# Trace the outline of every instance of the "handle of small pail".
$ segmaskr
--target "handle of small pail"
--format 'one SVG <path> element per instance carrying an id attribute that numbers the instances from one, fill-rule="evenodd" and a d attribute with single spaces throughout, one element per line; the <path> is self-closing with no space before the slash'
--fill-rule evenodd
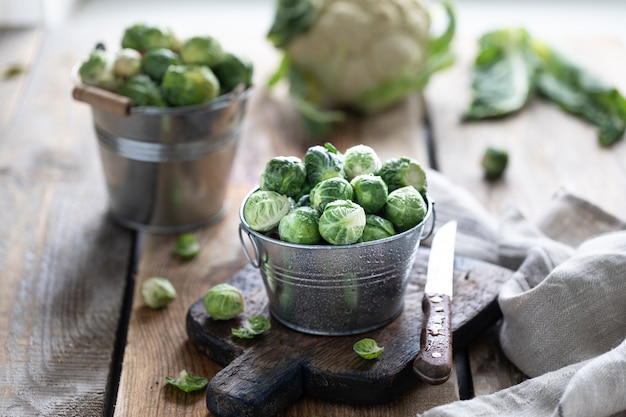
<path id="1" fill-rule="evenodd" d="M 420 238 L 421 242 L 427 239 L 433 234 L 435 226 L 436 221 L 436 217 L 435 202 L 431 200 L 431 213 L 432 211 L 431 222 L 430 227 L 427 233 Z"/>
<path id="2" fill-rule="evenodd" d="M 239 226 L 239 237 L 242 248 L 246 257 L 250 263 L 254 268 L 260 268 L 264 261 L 259 244 L 257 240 L 250 232 L 246 231 L 249 240 L 254 250 L 254 257 L 250 254 L 246 245 L 244 241 L 243 235 L 244 229 L 242 223 Z"/>

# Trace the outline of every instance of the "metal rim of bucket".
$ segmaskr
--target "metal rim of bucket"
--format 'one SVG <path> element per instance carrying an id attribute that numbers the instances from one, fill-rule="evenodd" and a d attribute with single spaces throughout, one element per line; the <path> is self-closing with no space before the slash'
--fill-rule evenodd
<path id="1" fill-rule="evenodd" d="M 407 235 L 414 232 L 416 228 L 423 228 L 428 220 L 432 217 L 430 228 L 426 234 L 422 234 L 419 240 L 423 241 L 429 238 L 432 234 L 434 230 L 436 217 L 435 210 L 435 203 L 430 198 L 426 198 L 427 207 L 427 211 L 425 216 L 419 224 L 407 230 L 389 237 L 372 241 L 345 245 L 317 244 L 319 245 L 301 244 L 296 244 L 275 239 L 253 230 L 249 226 L 246 222 L 243 214 L 244 206 L 251 194 L 260 189 L 256 188 L 247 194 L 240 206 L 239 214 L 240 218 L 239 233 L 240 241 L 245 255 L 252 266 L 258 269 L 267 261 L 267 253 L 263 246 L 263 240 L 275 241 L 276 243 L 287 247 L 313 250 L 346 249 L 357 249 L 362 247 L 382 244 L 402 238 Z M 254 257 L 250 254 L 243 238 L 243 231 L 247 234 L 254 250 Z"/>

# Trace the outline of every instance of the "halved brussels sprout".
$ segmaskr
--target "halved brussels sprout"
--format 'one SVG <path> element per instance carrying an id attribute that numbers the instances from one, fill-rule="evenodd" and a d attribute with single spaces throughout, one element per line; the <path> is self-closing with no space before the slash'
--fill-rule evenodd
<path id="1" fill-rule="evenodd" d="M 249 196 L 244 206 L 243 212 L 243 216 L 246 222 L 251 229 L 260 232 L 267 232 L 275 228 L 279 225 L 280 221 L 291 209 L 291 203 L 288 197 L 273 191 L 269 191 L 257 190 Z"/>
<path id="2" fill-rule="evenodd" d="M 382 177 L 385 182 L 388 186 L 389 192 L 405 186 L 411 185 L 425 197 L 427 189 L 427 180 L 425 171 L 417 161 L 408 157 L 392 158 L 385 162 L 377 174 Z"/>
<path id="3" fill-rule="evenodd" d="M 390 237 L 395 235 L 395 230 L 392 222 L 380 216 L 372 214 L 366 214 L 366 224 L 359 242 L 364 242 L 373 241 Z"/>
<path id="4" fill-rule="evenodd" d="M 348 148 L 343 155 L 343 167 L 345 175 L 348 180 L 351 180 L 359 175 L 376 173 L 382 167 L 382 163 L 376 152 L 371 147 L 361 144 Z"/>
<path id="5" fill-rule="evenodd" d="M 261 190 L 274 191 L 292 198 L 300 198 L 303 193 L 306 181 L 306 172 L 305 165 L 300 158 L 293 156 L 278 156 L 269 160 L 265 166 L 260 176 L 260 186 Z"/>
<path id="6" fill-rule="evenodd" d="M 327 204 L 319 220 L 319 231 L 322 237 L 328 242 L 334 245 L 347 245 L 355 243 L 361 238 L 366 222 L 366 217 L 364 209 L 357 204 L 349 200 L 336 200 Z"/>
<path id="7" fill-rule="evenodd" d="M 307 178 L 310 184 L 314 185 L 326 179 L 337 177 L 344 177 L 343 168 L 343 162 L 342 157 L 335 147 L 328 143 L 324 146 L 318 145 L 309 148 L 305 155 L 304 161 L 306 166 Z"/>
<path id="8" fill-rule="evenodd" d="M 282 241 L 298 244 L 318 244 L 322 239 L 319 230 L 319 215 L 318 211 L 311 207 L 303 206 L 295 208 L 289 213 L 282 218 L 278 226 L 279 236 Z"/>
<path id="9" fill-rule="evenodd" d="M 421 194 L 412 186 L 406 186 L 390 192 L 384 209 L 385 217 L 392 222 L 398 231 L 405 231 L 419 224 L 425 217 L 427 213 L 427 206 L 425 201 Z"/>
<path id="10" fill-rule="evenodd" d="M 388 194 L 388 187 L 381 177 L 369 174 L 355 176 L 350 183 L 354 193 L 354 200 L 365 209 L 366 213 L 377 213 L 382 210 L 386 202 Z"/>
<path id="11" fill-rule="evenodd" d="M 352 200 L 353 196 L 353 191 L 352 187 L 348 181 L 341 177 L 337 177 L 324 180 L 315 185 L 311 190 L 310 195 L 310 202 L 312 207 L 320 211 L 324 210 L 327 204 L 335 200 Z"/>

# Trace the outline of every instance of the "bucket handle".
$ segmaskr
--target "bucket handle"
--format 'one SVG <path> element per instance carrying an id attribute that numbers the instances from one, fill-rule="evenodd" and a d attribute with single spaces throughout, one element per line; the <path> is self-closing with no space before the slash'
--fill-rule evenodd
<path id="1" fill-rule="evenodd" d="M 255 237 L 248 231 L 246 231 L 248 238 L 251 243 L 254 250 L 254 257 L 250 254 L 246 245 L 245 244 L 243 236 L 243 226 L 241 223 L 239 226 L 239 237 L 242 248 L 246 257 L 250 263 L 253 267 L 259 269 L 263 262 L 260 248 Z"/>
<path id="2" fill-rule="evenodd" d="M 427 233 L 427 234 L 421 237 L 419 240 L 424 241 L 429 238 L 433 234 L 435 226 L 436 220 L 436 216 L 435 203 L 433 200 L 431 203 L 432 212 L 432 216 L 430 228 Z"/>

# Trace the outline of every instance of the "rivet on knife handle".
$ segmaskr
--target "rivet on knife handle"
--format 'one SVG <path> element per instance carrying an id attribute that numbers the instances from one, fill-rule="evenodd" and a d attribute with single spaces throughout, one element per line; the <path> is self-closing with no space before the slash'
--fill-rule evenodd
<path id="1" fill-rule="evenodd" d="M 421 349 L 413 364 L 414 372 L 426 382 L 435 385 L 443 383 L 449 379 L 452 369 L 452 344 L 451 321 L 451 301 L 449 296 L 444 294 L 425 294 L 423 300 L 423 308 L 425 316 L 421 334 Z"/>

